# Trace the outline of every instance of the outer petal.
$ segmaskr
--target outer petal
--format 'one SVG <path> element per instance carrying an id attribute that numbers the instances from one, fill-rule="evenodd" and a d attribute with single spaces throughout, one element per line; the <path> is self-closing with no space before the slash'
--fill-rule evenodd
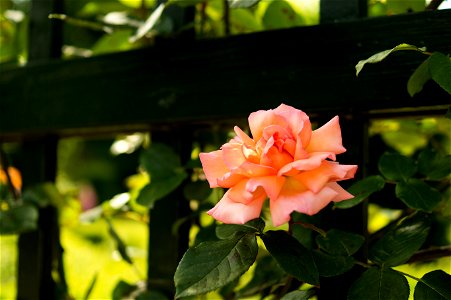
<path id="1" fill-rule="evenodd" d="M 344 180 L 348 179 L 353 178 L 355 173 L 357 169 L 357 165 L 341 165 L 337 163 L 327 161 L 323 161 L 321 165 L 317 168 L 296 175 L 296 179 L 300 181 L 310 190 L 315 193 L 319 192 L 328 182 Z"/>
<path id="2" fill-rule="evenodd" d="M 256 141 L 260 140 L 263 134 L 263 130 L 268 126 L 273 125 L 280 125 L 286 128 L 287 124 L 284 118 L 275 114 L 274 115 L 274 110 L 260 110 L 250 114 L 248 119 L 250 131 L 251 131 L 253 140 Z"/>
<path id="3" fill-rule="evenodd" d="M 199 155 L 203 168 L 204 172 L 209 183 L 211 188 L 218 187 L 217 179 L 224 177 L 226 173 L 230 171 L 225 164 L 223 160 L 222 150 L 212 151 L 214 152 L 204 153 L 200 153 Z"/>
<path id="4" fill-rule="evenodd" d="M 229 224 L 243 224 L 250 220 L 254 219 L 259 217 L 263 203 L 265 199 L 264 193 L 260 193 L 260 195 L 251 201 L 247 204 L 242 203 L 233 201 L 229 196 L 230 190 L 224 194 L 222 199 L 217 203 L 215 207 L 208 211 L 207 213 L 217 220 Z"/>
<path id="5" fill-rule="evenodd" d="M 309 145 L 306 148 L 308 152 L 332 152 L 338 154 L 345 152 L 346 150 L 342 145 L 342 139 L 338 116 L 336 116 L 327 123 L 321 127 L 313 131 Z"/>
<path id="6" fill-rule="evenodd" d="M 337 196 L 331 201 L 338 202 L 351 199 L 355 197 L 344 189 L 338 184 L 335 182 L 330 182 L 332 183 L 328 183 L 326 186 L 336 191 L 337 192 Z"/>
<path id="7" fill-rule="evenodd" d="M 311 215 L 315 214 L 326 206 L 337 196 L 337 192 L 331 188 L 327 187 L 323 188 L 318 194 L 305 189 L 301 183 L 293 183 L 291 182 L 290 185 L 283 188 L 278 198 L 274 201 L 271 200 L 270 207 L 272 219 L 274 226 L 279 226 L 289 221 L 290 219 L 290 214 L 294 211 Z M 295 178 L 290 180 L 295 182 Z"/>

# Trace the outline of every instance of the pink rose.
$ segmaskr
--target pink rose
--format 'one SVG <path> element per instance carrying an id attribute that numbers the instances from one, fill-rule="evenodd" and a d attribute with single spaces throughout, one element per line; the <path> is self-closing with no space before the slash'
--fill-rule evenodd
<path id="1" fill-rule="evenodd" d="M 342 144 L 338 115 L 316 130 L 312 131 L 309 118 L 305 113 L 290 106 L 282 104 L 277 109 L 251 113 L 248 119 L 252 138 L 235 125 L 236 136 L 218 150 L 208 153 L 201 153 L 200 157 L 206 177 L 211 187 L 229 188 L 217 205 L 208 212 L 214 218 L 225 223 L 242 224 L 259 216 L 265 199 L 269 197 L 272 222 L 276 227 L 290 221 L 290 214 L 294 211 L 311 215 L 316 214 L 332 201 L 336 202 L 349 199 L 354 197 L 338 185 L 337 181 L 353 178 L 357 169 L 357 165 L 341 165 L 336 161 L 336 155 L 346 151 Z"/>

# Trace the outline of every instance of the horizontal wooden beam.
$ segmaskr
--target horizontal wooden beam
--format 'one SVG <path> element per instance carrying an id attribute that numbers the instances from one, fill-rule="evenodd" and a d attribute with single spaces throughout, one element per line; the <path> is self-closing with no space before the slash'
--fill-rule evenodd
<path id="1" fill-rule="evenodd" d="M 17 69 L 3 70 L 0 75 L 0 140 L 23 138 L 36 135 L 55 134 L 59 135 L 117 131 L 137 130 L 157 125 L 190 122 L 213 122 L 234 118 L 241 118 L 256 110 L 274 108 L 282 102 L 293 105 L 307 112 L 331 114 L 336 112 L 356 114 L 407 107 L 445 107 L 451 103 L 451 97 L 432 82 L 427 84 L 425 90 L 413 98 L 407 94 L 406 83 L 409 76 L 425 57 L 417 52 L 396 53 L 380 64 L 366 66 L 359 77 L 355 76 L 354 66 L 359 60 L 403 42 L 426 47 L 431 51 L 451 52 L 451 10 L 444 10 L 339 23 L 264 32 L 211 40 L 186 41 L 160 40 L 151 48 L 88 58 L 31 65 Z"/>

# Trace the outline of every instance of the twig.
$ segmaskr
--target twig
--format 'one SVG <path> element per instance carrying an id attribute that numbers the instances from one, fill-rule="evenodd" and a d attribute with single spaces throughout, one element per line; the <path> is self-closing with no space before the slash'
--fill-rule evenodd
<path id="1" fill-rule="evenodd" d="M 224 13 L 223 18 L 224 18 L 225 36 L 231 35 L 230 34 L 230 10 L 228 2 L 228 0 L 223 0 Z"/>
<path id="2" fill-rule="evenodd" d="M 415 253 L 407 262 L 408 263 L 419 262 L 424 261 L 428 261 L 443 257 L 451 256 L 451 246 L 447 245 L 449 246 L 445 246 L 437 247 L 421 250 Z"/>
<path id="3" fill-rule="evenodd" d="M 426 10 L 437 10 L 439 6 L 443 3 L 444 0 L 432 0 L 428 5 L 426 8 Z"/>

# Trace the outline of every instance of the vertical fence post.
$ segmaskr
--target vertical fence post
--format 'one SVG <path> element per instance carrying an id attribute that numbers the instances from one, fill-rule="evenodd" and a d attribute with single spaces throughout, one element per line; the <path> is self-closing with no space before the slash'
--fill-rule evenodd
<path id="1" fill-rule="evenodd" d="M 356 180 L 360 179 L 366 175 L 368 155 L 368 121 L 367 117 L 356 114 L 340 118 L 340 123 L 342 130 L 343 143 L 348 152 L 339 155 L 338 161 L 343 164 L 357 164 L 359 168 L 356 176 Z M 321 221 L 323 228 L 328 230 L 334 228 L 359 234 L 365 236 L 367 235 L 367 201 L 350 209 L 338 209 L 326 211 Z M 332 277 L 321 277 L 320 282 L 319 299 L 346 299 L 348 291 L 353 282 L 361 275 L 363 268 L 357 265 L 349 271 L 341 275 Z M 356 255 L 357 259 L 365 262 L 367 255 L 366 245 L 364 245 Z M 341 184 L 345 187 L 346 182 Z"/>
<path id="2" fill-rule="evenodd" d="M 52 274 L 55 269 L 62 276 L 62 251 L 59 240 L 59 231 L 56 207 L 49 206 L 39 209 L 39 216 L 38 229 L 32 232 L 21 234 L 18 242 L 17 299 L 25 300 L 36 299 L 58 299 L 57 286 Z M 47 60 L 60 57 L 62 42 L 62 30 L 61 25 L 50 21 L 48 17 L 49 13 L 62 12 L 62 0 L 33 0 L 31 4 L 29 36 L 29 43 L 28 58 L 29 62 Z M 57 137 L 47 137 L 40 139 L 23 143 L 22 150 L 22 167 L 24 186 L 26 188 L 36 184 L 48 181 L 54 182 L 56 171 L 56 161 Z M 65 290 L 65 282 L 64 277 L 59 280 Z M 45 98 L 41 103 L 45 106 Z"/>
<path id="3" fill-rule="evenodd" d="M 156 289 L 163 292 L 172 299 L 175 293 L 175 288 L 173 278 L 179 261 L 188 247 L 190 223 L 186 221 L 176 228 L 174 227 L 176 222 L 182 218 L 188 216 L 190 212 L 189 204 L 183 193 L 183 183 L 180 187 L 162 199 L 156 202 L 154 206 L 150 211 L 149 226 L 148 272 L 148 290 Z M 192 146 L 191 133 L 186 130 L 182 130 L 178 128 L 167 132 L 159 131 L 152 131 L 152 141 L 165 143 L 173 148 L 179 154 L 182 164 L 185 164 L 190 158 Z"/>

